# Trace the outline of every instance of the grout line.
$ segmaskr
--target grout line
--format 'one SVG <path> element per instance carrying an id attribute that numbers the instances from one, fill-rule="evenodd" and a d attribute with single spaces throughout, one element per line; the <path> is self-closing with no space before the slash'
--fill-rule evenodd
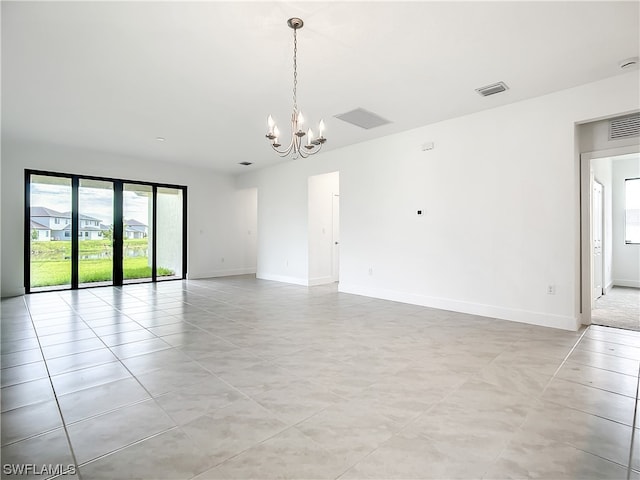
<path id="1" fill-rule="evenodd" d="M 560 371 L 585 335 L 590 327 L 588 326 L 584 331 L 579 337 L 574 344 L 571 349 L 567 354 L 562 361 L 545 385 L 539 396 L 540 400 L 547 390 L 552 381 L 554 380 L 559 372 Z"/>
<path id="2" fill-rule="evenodd" d="M 634 407 L 634 413 L 632 423 L 632 431 L 629 454 L 627 474 L 627 480 L 631 479 L 632 468 L 633 452 L 633 447 L 636 440 L 636 427 L 635 429 L 637 419 L 638 403 L 639 399 L 640 387 L 640 367 L 639 369 L 638 376 L 638 380 L 636 388 L 636 401 Z"/>
<path id="3" fill-rule="evenodd" d="M 113 450 L 86 461 L 78 465 L 78 469 L 103 458 L 110 456 L 128 448 L 164 434 L 165 434 L 174 430 L 178 430 L 182 431 L 179 425 L 174 426 L 167 429 L 150 435 L 122 446 L 118 447 Z"/>

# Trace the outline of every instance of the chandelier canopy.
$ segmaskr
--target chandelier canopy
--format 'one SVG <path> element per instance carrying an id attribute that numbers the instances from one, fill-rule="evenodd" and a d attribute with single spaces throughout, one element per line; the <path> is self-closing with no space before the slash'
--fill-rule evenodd
<path id="1" fill-rule="evenodd" d="M 287 21 L 288 26 L 293 29 L 294 44 L 293 65 L 293 109 L 291 119 L 291 138 L 287 147 L 279 148 L 283 145 L 279 142 L 280 132 L 272 116 L 268 115 L 268 132 L 265 137 L 271 141 L 271 148 L 282 157 L 290 155 L 295 159 L 299 157 L 305 158 L 319 152 L 326 140 L 323 135 L 325 128 L 323 120 L 320 120 L 318 130 L 319 135 L 316 139 L 312 130 L 309 127 L 306 133 L 303 129 L 304 119 L 302 112 L 298 110 L 297 99 L 297 30 L 303 27 L 304 23 L 302 19 L 293 17 Z M 303 137 L 307 136 L 306 144 L 303 144 Z"/>

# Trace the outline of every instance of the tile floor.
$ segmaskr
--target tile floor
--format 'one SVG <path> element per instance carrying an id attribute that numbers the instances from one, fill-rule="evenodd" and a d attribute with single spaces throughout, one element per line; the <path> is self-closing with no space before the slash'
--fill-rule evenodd
<path id="1" fill-rule="evenodd" d="M 607 326 L 638 331 L 640 331 L 640 288 L 624 287 L 615 286 L 605 295 L 596 300 L 595 307 L 592 311 L 592 323 Z"/>
<path id="2" fill-rule="evenodd" d="M 45 293 L 2 300 L 1 449 L 4 478 L 46 478 L 41 466 L 72 465 L 61 478 L 100 479 L 395 479 L 458 478 L 640 479 L 640 420 L 637 416 L 640 333 L 596 326 L 574 333 L 338 293 L 335 285 L 309 288 L 242 277 Z M 27 464 L 41 469 L 22 476 L 8 474 L 12 468 Z"/>

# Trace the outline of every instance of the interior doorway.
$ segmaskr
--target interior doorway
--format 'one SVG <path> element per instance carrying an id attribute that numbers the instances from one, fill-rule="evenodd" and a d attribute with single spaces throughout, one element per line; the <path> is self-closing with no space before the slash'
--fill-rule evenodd
<path id="1" fill-rule="evenodd" d="M 629 181 L 640 177 L 640 154 L 625 147 L 606 151 L 596 152 L 581 155 L 581 191 L 589 193 L 582 196 L 581 206 L 582 242 L 582 315 L 584 324 L 594 324 L 640 331 L 640 189 L 635 193 Z"/>
<path id="2" fill-rule="evenodd" d="M 340 247 L 339 192 L 339 172 L 332 172 L 309 177 L 308 182 L 308 250 L 309 267 L 308 285 L 318 285 L 339 282 Z"/>

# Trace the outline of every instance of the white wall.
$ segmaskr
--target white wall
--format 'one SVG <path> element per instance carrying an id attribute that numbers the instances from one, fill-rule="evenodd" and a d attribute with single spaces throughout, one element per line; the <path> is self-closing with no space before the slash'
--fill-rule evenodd
<path id="1" fill-rule="evenodd" d="M 340 171 L 341 246 L 340 291 L 574 330 L 580 323 L 580 290 L 579 145 L 575 135 L 575 124 L 640 109 L 637 71 L 586 85 L 340 149 L 326 151 L 310 159 L 292 161 L 240 176 L 236 183 L 241 187 L 257 186 L 260 192 L 259 211 L 258 274 L 265 278 L 304 280 L 308 274 L 307 241 L 307 178 L 313 174 Z M 420 147 L 425 141 L 434 141 L 435 149 L 424 153 Z M 548 284 L 556 285 L 556 295 L 545 294 Z M 426 213 L 417 217 L 418 208 Z"/>
<path id="2" fill-rule="evenodd" d="M 623 160 L 618 159 L 613 161 L 613 245 L 613 281 L 614 285 L 640 288 L 640 244 L 625 244 L 625 233 L 624 229 L 625 217 L 625 178 L 640 178 L 640 155 L 636 157 Z"/>
<path id="3" fill-rule="evenodd" d="M 3 138 L 1 171 L 2 189 L 1 241 L 2 245 L 2 296 L 23 294 L 23 227 L 24 205 L 24 168 L 135 180 L 187 185 L 188 189 L 188 278 L 194 278 L 239 273 L 253 273 L 256 267 L 245 254 L 245 238 L 236 236 L 237 199 L 233 178 L 217 174 L 205 169 L 186 168 L 178 163 L 173 164 L 51 145 L 32 143 Z M 222 257 L 226 260 L 222 269 L 219 261 Z"/>
<path id="4" fill-rule="evenodd" d="M 604 231 L 603 240 L 603 259 L 604 285 L 606 289 L 610 289 L 613 284 L 613 232 L 612 191 L 613 187 L 612 178 L 612 158 L 603 158 L 601 159 L 595 159 L 591 161 L 591 167 L 595 179 L 603 185 L 603 197 L 604 201 L 603 210 L 603 225 Z"/>
<path id="5" fill-rule="evenodd" d="M 305 165 L 302 163 L 286 164 L 277 165 L 261 171 L 259 182 L 239 183 L 240 188 L 257 186 L 258 198 L 257 278 L 261 278 L 304 285 L 308 284 L 307 194 L 307 179 L 304 175 L 304 181 L 300 180 L 300 172 L 295 167 Z"/>
<path id="6" fill-rule="evenodd" d="M 308 222 L 309 276 L 308 281 L 309 285 L 316 285 L 334 282 L 333 273 L 333 253 L 334 249 L 333 240 L 333 196 L 339 194 L 339 172 L 311 176 L 308 180 Z"/>
<path id="7" fill-rule="evenodd" d="M 257 221 L 257 211 L 258 193 L 256 188 L 248 188 L 235 191 L 235 210 L 234 214 L 235 220 L 235 232 L 234 237 L 238 239 L 238 245 L 240 248 L 240 264 L 250 266 L 248 271 L 240 273 L 256 273 L 257 253 L 257 234 L 258 230 Z"/>

